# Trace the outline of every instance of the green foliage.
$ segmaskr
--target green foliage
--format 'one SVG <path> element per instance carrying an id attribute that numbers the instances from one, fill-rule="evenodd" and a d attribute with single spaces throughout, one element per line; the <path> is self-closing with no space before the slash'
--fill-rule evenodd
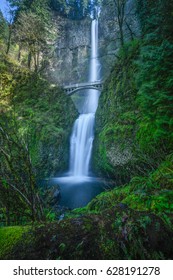
<path id="1" fill-rule="evenodd" d="M 142 146 L 147 146 L 152 143 L 157 146 L 157 144 L 164 141 L 165 145 L 170 145 L 172 138 L 172 126 L 173 122 L 172 107 L 172 100 L 173 102 L 172 91 L 173 82 L 172 75 L 173 71 L 172 67 L 173 63 L 172 57 L 173 49 L 173 44 L 171 44 L 167 41 L 163 41 L 160 46 L 152 45 L 147 45 L 141 48 L 141 58 L 139 64 L 140 71 L 138 75 L 138 79 L 139 91 L 137 100 L 139 104 L 141 113 L 140 123 L 139 124 L 140 128 L 138 134 L 139 139 Z"/>
<path id="2" fill-rule="evenodd" d="M 43 45 L 47 45 L 45 40 L 46 36 L 45 26 L 42 20 L 38 15 L 31 12 L 21 12 L 20 15 L 17 20 L 15 28 L 16 30 L 15 35 L 17 40 L 21 45 L 22 43 L 22 47 L 28 47 L 34 53 L 39 51 L 42 46 L 43 49 Z M 42 45 L 40 46 L 40 44 L 44 44 Z"/>
<path id="3" fill-rule="evenodd" d="M 82 214 L 90 211 L 99 212 L 114 206 L 119 203 L 122 203 L 135 210 L 145 211 L 149 211 L 154 213 L 164 219 L 164 221 L 170 225 L 170 221 L 173 209 L 173 174 L 172 155 L 171 155 L 163 162 L 162 162 L 158 169 L 151 173 L 146 177 L 133 177 L 129 185 L 123 187 L 119 187 L 107 192 L 102 193 L 90 202 L 86 208 L 82 209 Z M 73 210 L 74 214 L 80 214 L 80 210 Z"/>
<path id="4" fill-rule="evenodd" d="M 2 12 L 1 11 L 0 9 L 0 40 L 5 41 L 6 43 L 8 36 L 8 26 L 7 22 L 3 16 Z"/>
<path id="5" fill-rule="evenodd" d="M 61 15 L 69 18 L 75 20 L 80 20 L 87 16 L 89 14 L 95 9 L 95 5 L 96 5 L 102 1 L 98 0 L 93 1 L 89 0 L 72 0 L 68 1 L 60 0 L 50 0 L 50 7 L 54 10 L 55 10 Z"/>
<path id="6" fill-rule="evenodd" d="M 158 5 L 154 2 L 149 0 L 143 1 L 137 1 L 138 13 L 141 25 L 141 39 L 135 40 L 124 45 L 119 51 L 115 65 L 106 83 L 100 99 L 96 120 L 96 137 L 94 155 L 94 162 L 96 169 L 101 175 L 115 177 L 118 184 L 128 182 L 131 177 L 147 174 L 151 171 L 155 170 L 168 154 L 172 152 L 173 132 L 173 108 L 172 104 L 173 98 L 172 92 L 173 82 L 173 61 L 172 2 L 159 1 Z"/>
<path id="7" fill-rule="evenodd" d="M 14 16 L 15 21 L 21 11 L 26 11 L 30 10 L 35 13 L 36 13 L 40 16 L 43 16 L 44 21 L 45 20 L 44 13 L 45 13 L 45 9 L 47 9 L 48 5 L 50 1 L 51 0 L 7 0 L 7 3 L 8 1 L 11 8 L 11 13 L 13 10 Z"/>
<path id="8" fill-rule="evenodd" d="M 28 149 L 27 143 L 22 139 L 20 137 L 16 131 L 18 131 L 18 127 L 16 123 L 11 119 L 5 118 L 1 118 L 0 135 L 1 150 L 0 173 L 1 177 L 0 182 L 0 206 L 4 208 L 4 217 L 8 226 L 13 222 L 13 224 L 17 224 L 32 220 L 33 221 L 38 220 L 42 220 L 43 216 L 42 214 L 38 188 L 37 187 L 35 173 L 31 161 L 30 155 Z"/>
<path id="9" fill-rule="evenodd" d="M 2 260 L 4 257 L 10 259 L 10 254 L 13 247 L 21 238 L 23 234 L 27 232 L 29 228 L 27 227 L 3 227 L 5 228 L 0 228 L 0 259 Z"/>
<path id="10" fill-rule="evenodd" d="M 4 246 L 4 236 L 9 234 L 16 236 L 15 231 L 11 233 L 11 228 L 5 228 L 3 233 L 2 244 L 0 241 L 0 250 L 2 258 L 21 259 L 26 259 L 26 257 L 33 256 L 38 259 L 123 259 L 127 259 L 131 260 L 138 259 L 168 259 L 172 258 L 172 233 L 173 227 L 172 223 L 173 197 L 173 184 L 172 175 L 173 171 L 172 160 L 172 154 L 159 166 L 159 168 L 147 177 L 137 177 L 132 180 L 129 185 L 115 188 L 110 191 L 104 192 L 99 195 L 85 207 L 81 209 L 76 209 L 70 212 L 63 221 L 56 223 L 36 225 L 28 231 L 26 227 L 26 233 L 22 234 L 13 244 L 10 240 L 7 252 Z"/>
<path id="11" fill-rule="evenodd" d="M 25 82 L 25 87 L 21 87 L 20 94 L 18 91 L 18 85 L 15 90 L 16 94 L 14 97 L 14 105 L 16 108 L 16 116 L 19 120 L 20 126 L 20 133 L 29 139 L 29 147 L 34 164 L 39 173 L 39 177 L 47 176 L 65 168 L 66 154 L 68 146 L 68 138 L 73 119 L 76 114 L 71 102 L 64 94 L 61 90 L 55 87 L 51 87 L 45 80 L 37 79 L 31 83 L 29 78 L 27 85 Z M 67 115 L 63 114 L 68 111 Z M 37 102 L 34 101 L 36 97 Z"/>
<path id="12" fill-rule="evenodd" d="M 141 26 L 142 39 L 134 40 L 126 44 L 122 43 L 123 47 L 118 52 L 116 62 L 111 74 L 105 83 L 97 115 L 95 150 L 95 162 L 97 171 L 109 177 L 115 177 L 118 187 L 102 193 L 90 202 L 86 207 L 67 212 L 63 221 L 56 223 L 56 216 L 51 209 L 43 204 L 43 216 L 48 220 L 53 222 L 49 224 L 36 224 L 29 233 L 26 228 L 0 228 L 0 258 L 25 258 L 30 256 L 41 259 L 137 259 L 172 259 L 172 244 L 173 178 L 172 133 L 173 117 L 172 112 L 173 64 L 172 1 L 160 1 L 156 3 L 151 0 L 137 1 L 138 10 Z M 45 194 L 35 183 L 36 179 L 55 174 L 57 170 L 65 169 L 69 132 L 75 113 L 69 99 L 64 96 L 61 89 L 51 84 L 37 74 L 20 67 L 20 63 L 2 54 L 0 58 L 0 75 L 2 118 L 3 127 L 2 132 L 2 147 L 0 198 L 0 217 L 1 225 L 9 225 L 13 219 L 15 224 L 25 224 L 31 221 L 25 217 L 31 217 L 39 195 L 43 198 Z M 63 1 L 9 0 L 12 6 L 17 5 L 14 21 L 16 28 L 16 42 L 20 45 L 15 47 L 19 52 L 22 44 L 24 49 L 23 61 L 34 59 L 37 64 L 35 54 L 44 53 L 43 46 L 48 36 L 46 30 L 49 26 L 49 7 L 53 8 L 62 15 L 74 19 L 82 19 L 93 8 L 90 1 Z M 2 31 L 0 46 L 3 50 L 6 36 L 6 23 L 0 13 L 0 27 Z M 26 206 L 28 200 L 32 207 Z M 37 216 L 41 210 L 36 210 Z"/>
<path id="13" fill-rule="evenodd" d="M 146 149 L 153 145 L 159 147 L 165 145 L 168 149 L 172 149 L 172 134 L 173 124 L 172 103 L 173 99 L 172 95 L 173 77 L 172 79 L 173 69 L 173 59 L 172 55 L 173 51 L 172 12 L 173 6 L 172 2 L 160 1 L 156 6 L 154 2 L 147 0 L 149 1 L 140 1 L 140 5 L 138 8 L 142 26 L 142 30 L 144 35 L 143 42 L 140 53 L 140 58 L 138 61 L 139 71 L 137 77 L 137 84 L 139 89 L 137 101 L 140 109 L 139 128 L 138 136 L 140 145 Z"/>
<path id="14" fill-rule="evenodd" d="M 56 260 L 71 259 L 75 260 L 100 259 L 100 260 L 109 259 L 170 259 L 172 255 L 172 232 L 164 224 L 161 219 L 152 214 L 142 212 L 116 206 L 97 215 L 85 214 L 85 216 L 74 218 L 69 218 L 59 223 L 52 223 L 36 225 L 26 232 L 11 248 L 11 254 L 3 252 L 3 258 L 21 259 L 31 258 L 32 255 L 37 259 L 49 259 Z M 8 228 L 6 230 L 8 233 Z"/>
<path id="15" fill-rule="evenodd" d="M 126 172 L 125 168 L 119 168 L 122 170 L 117 170 L 118 166 L 123 165 L 130 162 L 134 165 L 135 158 L 132 162 L 131 154 L 136 144 L 135 139 L 135 133 L 137 128 L 136 123 L 138 116 L 138 109 L 136 103 L 137 88 L 136 87 L 135 80 L 137 69 L 136 60 L 139 54 L 140 43 L 137 39 L 125 45 L 123 49 L 120 49 L 116 63 L 110 76 L 106 82 L 100 98 L 99 105 L 96 117 L 96 140 L 95 144 L 94 161 L 98 172 L 99 169 L 105 175 L 114 177 L 120 174 L 120 182 L 124 181 L 125 178 L 129 178 L 129 171 Z M 132 171 L 133 167 L 131 167 Z"/>
<path id="16" fill-rule="evenodd" d="M 76 112 L 71 100 L 66 96 L 64 94 L 60 88 L 56 87 L 37 75 L 31 73 L 24 69 L 22 69 L 11 62 L 6 62 L 5 69 L 1 68 L 1 72 L 0 79 L 2 88 L 1 103 L 2 113 L 10 119 L 15 120 L 19 131 L 19 135 L 23 137 L 28 146 L 32 161 L 36 169 L 38 176 L 42 178 L 50 175 L 57 171 L 65 168 L 66 160 L 66 155 L 68 147 L 68 138 L 73 121 L 76 115 Z M 66 114 L 63 112 L 69 112 Z"/>
<path id="17" fill-rule="evenodd" d="M 0 221 L 1 225 L 11 225 L 26 224 L 32 220 L 39 219 L 44 219 L 55 220 L 55 215 L 49 208 L 44 210 L 40 204 L 43 204 L 39 197 L 43 195 L 40 191 L 39 184 L 42 179 L 49 176 L 54 176 L 57 172 L 66 168 L 68 161 L 67 155 L 68 151 L 68 139 L 71 128 L 76 112 L 71 100 L 63 93 L 61 89 L 51 84 L 40 76 L 20 67 L 17 62 L 3 55 L 0 65 L 0 73 L 1 97 L 0 101 L 1 107 L 1 123 L 0 138 L 1 144 L 0 179 Z M 45 202 L 44 207 L 48 208 Z M 67 116 L 63 112 L 68 112 Z"/>
<path id="18" fill-rule="evenodd" d="M 13 18 L 12 22 L 10 26 L 10 35 L 8 39 L 7 53 L 13 54 L 20 64 L 27 66 L 30 69 L 37 71 L 41 71 L 45 66 L 52 52 L 52 46 L 55 39 L 55 35 L 54 28 L 52 24 L 53 23 L 51 15 L 51 11 L 49 7 L 49 0 L 18 1 L 9 0 L 10 4 L 12 8 L 10 12 L 13 14 Z M 16 43 L 16 50 L 14 50 L 14 46 Z"/>

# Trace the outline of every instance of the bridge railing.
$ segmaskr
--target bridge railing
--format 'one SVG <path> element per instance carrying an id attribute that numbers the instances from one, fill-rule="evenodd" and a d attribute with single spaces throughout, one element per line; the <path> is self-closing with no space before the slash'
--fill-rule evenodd
<path id="1" fill-rule="evenodd" d="M 75 84 L 69 83 L 71 84 L 65 85 L 63 87 L 64 89 L 77 88 L 85 87 L 90 86 L 102 85 L 103 83 L 103 81 L 99 80 L 97 80 L 97 81 L 81 83 L 73 83 Z"/>

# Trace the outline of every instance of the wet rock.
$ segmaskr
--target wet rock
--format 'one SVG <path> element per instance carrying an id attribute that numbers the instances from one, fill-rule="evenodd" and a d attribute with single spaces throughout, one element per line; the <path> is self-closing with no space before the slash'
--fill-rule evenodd
<path id="1" fill-rule="evenodd" d="M 58 35 L 55 44 L 54 55 L 50 61 L 47 73 L 48 78 L 54 83 L 67 84 L 74 81 L 79 82 L 85 81 L 88 76 L 88 68 L 90 56 L 91 42 L 91 19 L 89 16 L 81 20 L 73 20 L 59 16 L 55 11 L 52 15 L 54 23 L 54 29 Z M 107 77 L 114 64 L 118 50 L 120 46 L 118 21 L 117 20 L 116 9 L 107 3 L 107 1 L 103 1 L 103 4 L 99 18 L 99 40 L 98 44 L 99 50 L 99 57 L 102 67 L 102 76 Z M 132 5 L 134 5 L 134 0 L 129 0 L 127 4 L 126 15 L 127 13 L 128 22 L 136 36 L 139 32 L 139 24 L 135 15 L 128 11 L 132 11 Z M 125 41 L 131 40 L 127 27 L 124 29 Z"/>

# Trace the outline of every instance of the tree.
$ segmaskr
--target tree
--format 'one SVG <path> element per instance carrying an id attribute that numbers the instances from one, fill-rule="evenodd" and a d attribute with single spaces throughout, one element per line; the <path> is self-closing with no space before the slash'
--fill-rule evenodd
<path id="1" fill-rule="evenodd" d="M 138 10 L 140 18 L 143 38 L 139 62 L 138 60 L 139 69 L 137 77 L 138 87 L 138 97 L 137 99 L 140 110 L 140 128 L 138 134 L 141 144 L 147 148 L 154 144 L 155 147 L 163 146 L 169 149 L 172 147 L 171 139 L 172 141 L 173 119 L 173 108 L 172 104 L 173 100 L 172 90 L 173 86 L 173 39 L 173 31 L 172 29 L 173 21 L 172 17 L 173 5 L 172 1 L 159 1 L 157 4 L 150 0 L 138 1 Z"/>
<path id="2" fill-rule="evenodd" d="M 124 44 L 124 34 L 123 29 L 125 18 L 125 9 L 127 1 L 128 0 L 113 0 L 115 5 L 117 17 L 119 29 L 120 36 L 120 40 L 122 47 Z"/>
<path id="3" fill-rule="evenodd" d="M 1 11 L 0 9 L 0 39 L 4 41 L 7 41 L 8 33 L 8 26 L 7 22 L 3 16 L 2 12 Z"/>
<path id="4" fill-rule="evenodd" d="M 124 42 L 130 39 L 133 40 L 136 36 L 137 38 L 137 32 L 139 32 L 135 29 L 138 29 L 137 24 L 136 8 L 134 2 L 132 1 L 133 2 L 126 0 L 110 0 L 107 2 L 106 0 L 106 4 L 103 0 L 103 4 L 111 6 L 110 7 L 110 9 L 112 9 L 114 17 L 118 27 L 119 32 L 118 33 L 118 38 L 120 41 L 120 45 L 123 46 L 124 46 Z"/>
<path id="5" fill-rule="evenodd" d="M 26 48 L 28 51 L 28 68 L 31 68 L 32 57 L 33 58 L 35 71 L 37 71 L 39 67 L 40 58 L 40 54 L 43 53 L 47 45 L 46 39 L 47 37 L 47 32 L 46 27 L 42 20 L 39 16 L 34 13 L 30 11 L 28 12 L 23 12 L 25 11 L 21 12 L 15 24 L 15 34 L 14 32 L 15 39 L 19 44 L 21 49 L 22 48 Z"/>
<path id="6" fill-rule="evenodd" d="M 43 218 L 42 204 L 40 199 L 39 192 L 36 182 L 35 176 L 29 152 L 27 143 L 22 139 L 18 137 L 17 128 L 15 124 L 6 123 L 7 119 L 5 119 L 4 124 L 0 126 L 0 141 L 1 145 L 0 152 L 1 157 L 0 166 L 0 204 L 6 210 L 7 222 L 8 226 L 10 223 L 10 216 L 13 215 L 15 219 L 19 219 L 23 217 L 27 217 L 27 219 L 33 221 L 38 220 L 42 220 Z"/>
<path id="7" fill-rule="evenodd" d="M 34 1 L 37 1 L 35 0 L 7 0 L 7 2 L 8 2 L 11 9 L 15 11 L 15 15 L 17 15 L 19 11 L 24 10 L 28 10 L 31 6 Z"/>
<path id="8" fill-rule="evenodd" d="M 2 54 L 5 50 L 7 42 L 9 29 L 8 30 L 8 25 L 1 11 L 0 9 L 0 50 Z"/>
<path id="9" fill-rule="evenodd" d="M 11 34 L 9 42 L 11 42 L 11 40 L 19 46 L 18 58 L 19 62 L 21 59 L 22 50 L 27 51 L 28 55 L 28 60 L 27 64 L 29 69 L 34 68 L 36 72 L 40 69 L 41 64 L 40 61 L 44 62 L 45 56 L 49 57 L 52 43 L 53 45 L 55 35 L 50 14 L 50 7 L 49 9 L 50 0 L 8 0 L 10 7 L 14 13 L 13 20 L 12 24 L 10 26 Z M 8 52 L 9 50 L 10 44 L 8 48 Z"/>
<path id="10" fill-rule="evenodd" d="M 6 54 L 8 54 L 10 49 L 11 42 L 12 28 L 12 23 L 13 15 L 12 11 L 9 11 L 9 15 L 10 15 L 8 20 L 10 21 L 8 23 L 5 18 L 4 18 L 2 13 L 0 10 L 0 40 L 2 40 L 6 47 Z"/>
<path id="11" fill-rule="evenodd" d="M 74 19 L 81 19 L 87 15 L 89 10 L 90 4 L 91 1 L 87 0 L 71 0 L 67 1 L 63 0 L 51 0 L 50 3 L 50 7 L 57 11 L 58 12 L 62 15 L 69 18 Z"/>

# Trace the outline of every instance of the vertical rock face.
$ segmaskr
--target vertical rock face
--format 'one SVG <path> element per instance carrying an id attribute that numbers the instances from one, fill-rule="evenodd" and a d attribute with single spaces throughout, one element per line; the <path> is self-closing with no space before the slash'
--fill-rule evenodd
<path id="1" fill-rule="evenodd" d="M 88 77 L 88 72 L 91 43 L 91 37 L 90 33 L 91 23 L 91 19 L 89 16 L 81 20 L 73 20 L 61 17 L 55 12 L 53 14 L 55 33 L 57 30 L 57 37 L 54 49 L 54 54 L 51 60 L 48 70 L 48 75 L 51 79 L 53 83 L 62 85 L 70 83 L 87 81 Z M 104 0 L 101 10 L 99 18 L 99 57 L 102 67 L 102 77 L 106 77 L 109 73 L 111 68 L 113 67 L 120 44 L 119 35 L 119 28 L 116 10 L 114 5 L 109 5 Z M 134 14 L 134 0 L 128 0 L 126 6 L 126 18 L 129 26 L 133 31 L 134 37 L 138 32 L 138 25 L 137 20 Z M 124 36 L 125 41 L 129 40 L 132 35 L 126 25 L 124 23 Z"/>
<path id="2" fill-rule="evenodd" d="M 73 20 L 59 16 L 55 11 L 53 14 L 54 24 L 54 28 L 57 32 L 57 38 L 54 47 L 54 52 L 48 68 L 48 75 L 52 82 L 60 85 L 73 83 L 86 82 L 88 79 L 89 69 L 89 63 L 91 47 L 91 19 L 89 16 L 81 20 Z M 120 34 L 120 30 L 118 22 L 117 12 L 114 4 L 110 5 L 105 0 L 102 5 L 99 17 L 99 59 L 101 66 L 101 76 L 104 79 L 108 77 L 115 64 L 120 46 L 121 46 Z M 99 162 L 99 164 L 94 164 L 98 167 L 95 170 L 97 174 L 101 171 L 108 176 L 114 174 L 114 167 L 121 169 L 131 161 L 132 155 L 130 144 L 121 150 L 120 144 L 122 139 L 118 138 L 117 143 L 113 142 L 111 147 L 108 143 L 105 149 L 106 157 L 105 164 L 100 164 L 102 156 L 102 150 L 95 149 L 93 157 L 95 162 Z M 108 92 L 103 92 L 101 97 L 97 115 L 103 121 L 98 121 L 98 117 L 96 123 L 97 130 L 95 142 L 97 147 L 103 147 L 102 136 L 101 137 L 107 114 L 110 118 L 107 122 L 107 127 L 111 126 L 110 121 L 115 118 L 115 114 L 113 112 L 113 117 L 109 115 L 110 105 L 110 92 L 115 90 L 117 83 L 117 79 L 113 84 L 111 90 L 108 86 Z M 135 11 L 134 0 L 127 0 L 125 11 L 125 17 L 123 27 L 123 41 L 126 42 L 138 36 L 139 34 L 139 26 Z M 111 103 L 117 106 L 117 100 L 116 100 Z M 126 82 L 128 89 L 125 91 L 129 91 L 128 82 Z M 114 74 L 118 76 L 119 72 Z M 105 102 L 104 95 L 107 100 Z"/>
<path id="3" fill-rule="evenodd" d="M 117 39 L 118 25 L 116 19 L 116 15 L 115 11 L 112 10 L 111 7 L 105 4 L 106 5 L 103 5 L 100 13 L 99 22 L 99 54 L 100 58 L 99 58 L 102 68 L 102 75 L 105 79 L 109 74 L 109 73 L 115 62 L 117 52 L 119 47 L 119 43 Z"/>
<path id="4" fill-rule="evenodd" d="M 120 47 L 120 39 L 118 19 L 116 8 L 114 3 L 108 5 L 106 0 L 103 3 L 99 19 L 99 52 L 101 64 L 102 66 L 103 76 L 106 77 L 110 74 L 110 69 L 114 66 L 116 58 L 117 53 Z M 123 23 L 124 42 L 127 42 L 133 38 L 138 37 L 140 33 L 138 19 L 135 10 L 136 10 L 135 5 L 135 0 L 127 0 L 124 11 L 125 15 Z"/>
<path id="5" fill-rule="evenodd" d="M 56 13 L 55 16 L 55 23 L 57 26 L 57 31 L 59 24 L 61 29 L 60 36 L 58 37 L 55 45 L 53 58 L 51 60 L 49 67 L 48 73 L 51 78 L 52 82 L 62 84 L 67 84 L 71 82 L 82 82 L 88 79 L 90 51 L 91 47 L 91 37 L 90 33 L 91 27 L 91 20 L 89 17 L 82 20 L 71 20 L 57 17 L 56 21 Z M 115 54 L 117 47 L 115 39 L 115 31 L 116 25 L 115 21 L 108 20 L 108 21 L 104 18 L 105 10 L 99 20 L 99 53 L 101 62 L 104 66 L 102 69 L 102 75 L 110 69 L 115 59 Z"/>
<path id="6" fill-rule="evenodd" d="M 70 20 L 65 18 L 61 18 L 54 14 L 55 22 L 58 31 L 60 25 L 60 30 L 54 49 L 54 54 L 51 60 L 48 72 L 49 72 L 49 75 L 54 83 L 59 83 L 60 85 L 67 84 L 71 82 L 80 82 L 85 81 L 88 74 L 88 67 L 89 63 L 88 62 L 90 54 L 90 23 L 91 21 L 89 17 L 83 20 Z"/>
<path id="7" fill-rule="evenodd" d="M 51 60 L 49 67 L 48 74 L 51 78 L 52 82 L 62 84 L 66 84 L 72 82 L 82 82 L 88 80 L 88 73 L 89 61 L 91 45 L 91 36 L 90 32 L 91 28 L 91 21 L 90 16 L 82 20 L 71 20 L 66 18 L 60 17 L 55 13 L 54 14 L 55 31 L 57 29 L 57 39 L 54 48 L 54 54 Z M 117 48 L 115 40 L 115 35 L 116 23 L 114 19 L 109 17 L 109 11 L 104 10 L 101 13 L 99 21 L 99 53 L 101 61 L 104 64 L 106 61 L 105 67 L 106 69 L 111 68 L 112 62 L 115 58 L 114 52 L 115 52 Z M 60 31 L 58 35 L 58 30 Z"/>

